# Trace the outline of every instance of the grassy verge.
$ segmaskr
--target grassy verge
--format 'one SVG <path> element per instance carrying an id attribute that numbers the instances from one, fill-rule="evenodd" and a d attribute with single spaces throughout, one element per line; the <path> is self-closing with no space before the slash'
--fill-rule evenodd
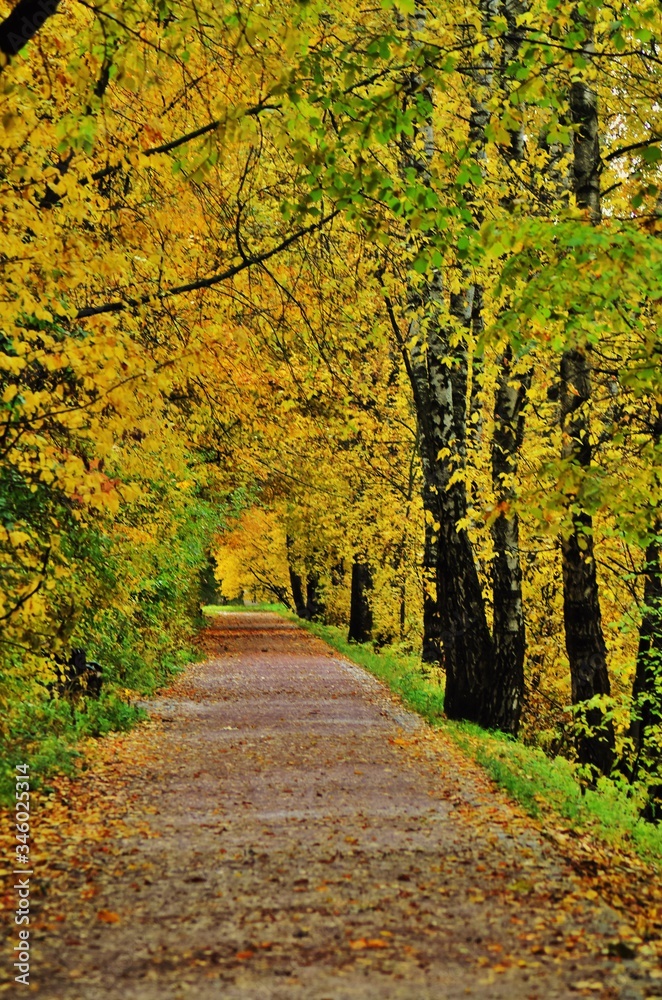
<path id="1" fill-rule="evenodd" d="M 662 861 L 662 828 L 639 819 L 640 800 L 629 789 L 603 778 L 596 790 L 584 790 L 576 779 L 573 765 L 563 758 L 550 759 L 541 751 L 500 734 L 486 731 L 475 725 L 450 722 L 443 717 L 443 689 L 439 683 L 425 674 L 419 658 L 387 649 L 376 652 L 372 646 L 348 643 L 344 631 L 334 627 L 301 621 L 283 608 L 270 608 L 296 621 L 351 661 L 362 666 L 387 684 L 409 706 L 433 725 L 440 727 L 533 817 L 541 818 L 551 813 L 567 827 L 592 834 L 609 843 L 634 850 L 643 860 L 660 865 Z"/>
<path id="2" fill-rule="evenodd" d="M 425 676 L 422 671 L 420 657 L 399 653 L 386 647 L 378 653 L 370 644 L 349 643 L 346 638 L 346 631 L 339 628 L 295 619 L 301 625 L 326 642 L 349 660 L 364 667 L 388 685 L 408 705 L 432 724 L 440 724 L 443 716 L 443 689 L 438 682 Z M 294 619 L 292 614 L 286 616 Z"/>
<path id="3" fill-rule="evenodd" d="M 252 605 L 235 604 L 223 605 L 207 605 L 202 607 L 202 612 L 204 616 L 212 617 L 217 614 L 226 613 L 255 612 L 261 612 L 268 611 L 280 613 L 285 616 L 293 617 L 283 604 L 273 603 L 261 603 Z"/>
<path id="4" fill-rule="evenodd" d="M 86 739 L 102 737 L 112 732 L 126 731 L 147 718 L 147 712 L 135 704 L 136 697 L 150 697 L 157 688 L 174 677 L 200 655 L 194 647 L 169 651 L 161 657 L 158 668 L 149 669 L 136 655 L 137 666 L 132 662 L 134 687 L 127 688 L 109 678 L 105 680 L 99 698 L 79 697 L 75 702 L 63 697 L 48 697 L 43 687 L 35 686 L 25 694 L 24 700 L 14 709 L 10 729 L 0 737 L 0 807 L 12 805 L 15 793 L 15 769 L 17 764 L 28 764 L 32 788 L 48 788 L 49 779 L 56 774 L 74 776 L 85 759 L 80 747 Z"/>
<path id="5" fill-rule="evenodd" d="M 179 648 L 166 645 L 164 650 L 150 649 L 149 663 L 135 645 L 135 632 L 127 629 L 126 633 L 105 633 L 101 636 L 108 648 L 95 648 L 94 654 L 108 666 L 110 677 L 105 681 L 99 699 L 81 698 L 74 704 L 67 699 L 47 696 L 42 688 L 34 687 L 14 710 L 10 729 L 0 737 L 0 807 L 12 805 L 15 792 L 15 766 L 27 763 L 33 788 L 48 787 L 49 778 L 57 774 L 76 775 L 82 761 L 81 745 L 85 739 L 101 737 L 111 732 L 128 730 L 147 717 L 147 712 L 132 703 L 136 696 L 150 697 L 158 687 L 168 682 L 200 655 L 194 647 Z M 206 616 L 229 611 L 285 611 L 282 605 L 264 604 L 251 607 L 237 606 L 211 606 L 201 609 Z"/>
<path id="6" fill-rule="evenodd" d="M 77 745 L 86 738 L 103 736 L 112 731 L 127 730 L 147 716 L 144 710 L 132 705 L 113 691 L 104 691 L 98 700 L 82 700 L 75 706 L 65 699 L 26 701 L 7 739 L 0 747 L 0 805 L 9 805 L 13 800 L 15 789 L 15 764 L 28 764 L 32 788 L 38 788 L 47 783 L 50 776 L 59 773 L 70 775 L 75 774 L 81 755 Z"/>

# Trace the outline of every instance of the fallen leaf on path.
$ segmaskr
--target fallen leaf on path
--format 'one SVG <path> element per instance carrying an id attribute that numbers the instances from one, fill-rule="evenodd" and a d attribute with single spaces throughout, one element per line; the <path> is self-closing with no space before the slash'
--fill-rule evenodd
<path id="1" fill-rule="evenodd" d="M 372 939 L 367 939 L 362 938 L 347 942 L 352 950 L 371 949 L 380 949 L 389 947 L 388 942 L 378 938 Z"/>

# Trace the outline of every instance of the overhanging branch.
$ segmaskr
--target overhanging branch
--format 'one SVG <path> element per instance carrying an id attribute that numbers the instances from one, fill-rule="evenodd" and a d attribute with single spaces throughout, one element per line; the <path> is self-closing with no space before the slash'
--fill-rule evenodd
<path id="1" fill-rule="evenodd" d="M 102 314 L 121 312 L 128 309 L 153 304 L 174 296 L 213 287 L 233 277 L 249 267 L 262 263 L 286 249 L 303 237 L 320 229 L 339 214 L 339 208 L 335 210 L 316 222 L 295 232 L 271 249 L 262 253 L 246 257 L 236 264 L 222 272 L 185 284 L 165 289 L 154 295 L 145 295 L 135 298 L 117 300 L 96 306 L 85 307 L 76 312 L 76 319 L 82 319 Z"/>
<path id="2" fill-rule="evenodd" d="M 657 143 L 662 142 L 662 136 L 656 135 L 656 136 L 618 148 L 601 158 L 606 162 L 610 161 L 631 152 L 648 147 Z"/>
<path id="3" fill-rule="evenodd" d="M 169 152 L 191 141 L 217 130 L 221 124 L 221 119 L 216 119 L 197 129 L 165 143 L 142 151 L 144 156 L 151 156 Z M 266 110 L 278 110 L 280 105 L 262 102 L 248 109 L 244 113 L 246 117 L 255 116 Z M 122 164 L 114 164 L 96 171 L 91 175 L 91 179 L 95 181 L 103 179 L 117 172 Z"/>

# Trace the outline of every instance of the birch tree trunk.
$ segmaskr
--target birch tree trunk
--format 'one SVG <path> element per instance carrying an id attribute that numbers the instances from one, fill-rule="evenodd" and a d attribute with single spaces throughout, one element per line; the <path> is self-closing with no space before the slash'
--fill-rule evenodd
<path id="1" fill-rule="evenodd" d="M 436 524 L 437 506 L 431 487 L 432 478 L 430 472 L 423 471 L 422 497 L 425 519 L 423 565 L 423 632 L 422 659 L 424 663 L 441 663 L 443 658 L 441 643 L 442 624 L 437 589 L 437 577 L 439 530 Z"/>
<path id="2" fill-rule="evenodd" d="M 413 345 L 409 369 L 420 426 L 424 481 L 424 504 L 434 523 L 426 529 L 426 571 L 436 538 L 437 604 L 428 601 L 424 614 L 426 656 L 434 656 L 437 628 L 441 624 L 442 659 L 446 670 L 446 711 L 450 718 L 462 718 L 515 733 L 517 729 L 522 703 L 524 640 L 517 522 L 503 517 L 495 531 L 497 557 L 495 565 L 495 630 L 499 641 L 494 645 L 487 623 L 484 599 L 472 544 L 463 523 L 467 514 L 466 485 L 462 473 L 466 465 L 469 358 L 467 348 L 469 330 L 480 323 L 482 290 L 472 282 L 450 297 L 450 320 L 445 320 L 441 274 L 437 271 L 426 283 L 410 281 L 408 301 L 410 315 L 409 340 Z M 485 131 L 490 116 L 487 103 L 494 79 L 491 56 L 482 53 L 480 68 L 467 68 L 475 86 L 468 134 L 473 157 L 484 159 Z M 519 425 L 521 405 L 504 382 L 496 403 L 504 431 L 496 444 L 498 475 L 514 471 L 513 457 L 522 435 L 507 433 L 512 421 Z M 433 143 L 431 122 L 411 141 L 402 143 L 402 172 L 413 169 L 422 183 L 427 181 Z M 499 3 L 487 2 L 480 6 L 486 21 L 497 13 Z M 482 220 L 480 204 L 469 196 L 476 227 Z M 511 3 L 509 11 L 514 26 L 519 7 Z M 420 90 L 420 81 L 412 79 L 412 92 Z M 454 336 L 462 327 L 468 332 L 465 338 Z M 506 59 L 513 57 L 507 46 Z M 518 44 L 515 35 L 509 46 Z"/>
<path id="3" fill-rule="evenodd" d="M 523 605 L 518 516 L 507 508 L 515 495 L 513 479 L 517 471 L 518 454 L 523 440 L 524 426 L 523 408 L 531 379 L 531 371 L 516 378 L 511 374 L 512 352 L 509 346 L 502 355 L 495 399 L 495 423 L 492 444 L 492 476 L 497 502 L 498 513 L 492 527 L 494 554 L 492 569 L 493 597 L 493 627 L 495 666 L 494 707 L 495 726 L 516 736 L 519 727 L 524 691 L 525 626 Z"/>
<path id="4" fill-rule="evenodd" d="M 466 719 L 490 726 L 489 707 L 492 664 L 492 643 L 487 623 L 483 596 L 471 542 L 466 529 L 456 527 L 467 514 L 466 488 L 463 479 L 452 482 L 453 456 L 457 456 L 466 434 L 466 409 L 454 397 L 454 388 L 467 382 L 457 369 L 466 363 L 466 351 L 454 355 L 450 342 L 450 329 L 442 323 L 441 278 L 438 273 L 421 285 L 410 289 L 409 303 L 411 316 L 408 339 L 414 343 L 409 367 L 420 429 L 426 497 L 437 533 L 436 583 L 446 679 L 445 711 L 450 718 Z"/>

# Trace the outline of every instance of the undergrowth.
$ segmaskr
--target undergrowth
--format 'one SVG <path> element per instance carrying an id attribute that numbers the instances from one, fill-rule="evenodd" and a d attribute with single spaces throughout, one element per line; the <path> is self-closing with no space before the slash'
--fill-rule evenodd
<path id="1" fill-rule="evenodd" d="M 51 694 L 41 685 L 33 684 L 20 703 L 14 705 L 10 724 L 0 736 L 0 806 L 13 805 L 15 789 L 15 769 L 17 764 L 28 764 L 32 789 L 40 788 L 55 774 L 75 775 L 81 756 L 78 746 L 84 739 L 102 737 L 113 731 L 126 731 L 148 716 L 135 702 L 138 698 L 151 696 L 157 688 L 166 683 L 198 656 L 197 651 L 189 646 L 178 647 L 163 634 L 158 641 L 154 640 L 150 649 L 125 648 L 118 640 L 103 659 L 104 683 L 99 699 L 80 696 L 75 700 Z M 101 642 L 92 650 L 97 656 Z"/>
<path id="2" fill-rule="evenodd" d="M 5 746 L 0 771 L 0 804 L 11 804 L 15 790 L 15 769 L 17 764 L 28 764 L 32 788 L 40 787 L 49 776 L 56 773 L 74 774 L 80 754 L 76 745 L 85 738 L 102 736 L 112 731 L 126 730 L 146 716 L 144 710 L 128 703 L 114 691 L 103 692 L 98 700 L 86 699 L 75 705 L 64 698 L 26 702 L 13 727 L 9 746 Z"/>

